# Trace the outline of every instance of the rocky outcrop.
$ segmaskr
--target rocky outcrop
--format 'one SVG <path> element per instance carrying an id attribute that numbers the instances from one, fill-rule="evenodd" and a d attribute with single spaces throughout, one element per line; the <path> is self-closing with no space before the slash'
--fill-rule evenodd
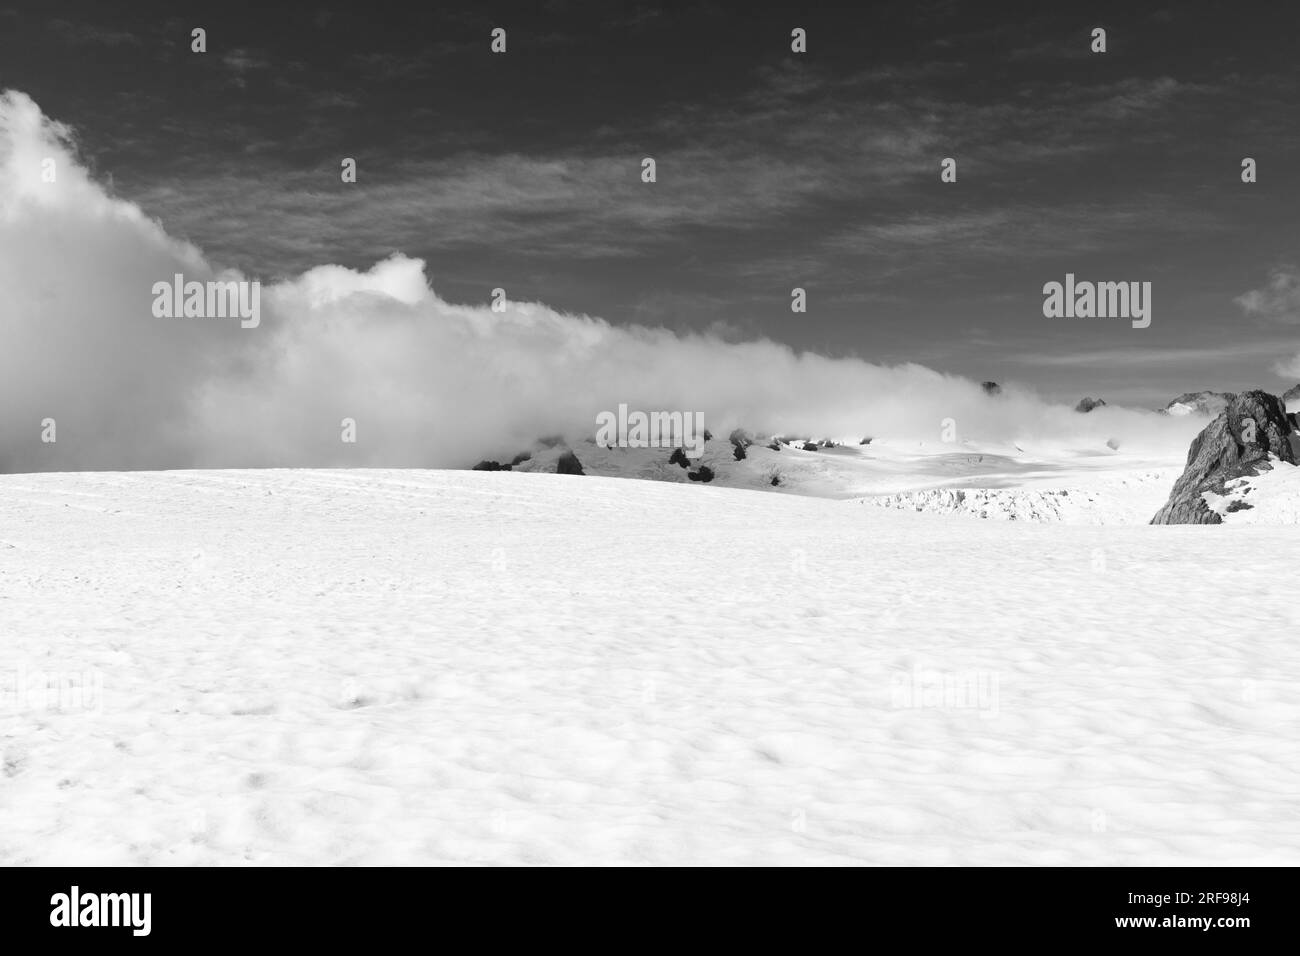
<path id="1" fill-rule="evenodd" d="M 1002 388 L 998 383 L 990 381 L 985 381 L 981 383 L 981 387 L 986 394 L 991 396 L 1000 394 L 1002 392 Z"/>
<path id="2" fill-rule="evenodd" d="M 1106 402 L 1101 399 L 1096 399 L 1089 397 L 1084 397 L 1075 407 L 1075 411 L 1081 413 L 1087 413 L 1097 408 L 1105 406 Z"/>
<path id="3" fill-rule="evenodd" d="M 508 471 L 512 470 L 512 465 L 503 465 L 496 461 L 492 460 L 482 460 L 473 466 L 471 470 L 482 471 Z"/>
<path id="4" fill-rule="evenodd" d="M 1168 500 L 1152 519 L 1151 524 L 1219 524 L 1223 519 L 1205 503 L 1205 492 L 1223 494 L 1225 484 L 1237 478 L 1270 469 L 1270 455 L 1293 465 L 1297 463 L 1296 450 L 1291 438 L 1294 429 L 1279 398 L 1258 389 L 1233 396 L 1221 413 L 1201 431 L 1191 444 L 1185 469 L 1175 484 Z"/>
<path id="5" fill-rule="evenodd" d="M 752 435 L 748 432 L 740 428 L 736 428 L 729 434 L 729 440 L 733 447 L 733 456 L 736 461 L 747 459 L 747 453 L 746 449 L 752 445 L 754 440 Z"/>
<path id="6" fill-rule="evenodd" d="M 556 474 L 567 475 L 586 475 L 578 458 L 571 450 L 566 450 L 558 459 L 556 465 Z"/>

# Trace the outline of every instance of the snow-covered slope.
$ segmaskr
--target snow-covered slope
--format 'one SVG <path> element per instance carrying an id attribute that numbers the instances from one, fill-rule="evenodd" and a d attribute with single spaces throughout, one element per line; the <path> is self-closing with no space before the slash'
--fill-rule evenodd
<path id="1" fill-rule="evenodd" d="M 607 448 L 588 442 L 574 448 L 589 475 L 692 483 L 689 474 L 703 465 L 713 471 L 712 485 L 834 498 L 855 498 L 884 507 L 991 518 L 1096 524 L 1145 524 L 1166 498 L 1183 465 L 1183 458 L 1154 458 L 1105 448 L 1027 447 L 963 441 L 959 443 L 877 440 L 868 445 L 845 444 L 808 451 L 797 441 L 772 450 L 765 439 L 748 447 L 744 460 L 736 460 L 730 443 L 716 439 L 706 444 L 704 454 L 685 469 L 669 462 L 671 450 Z M 554 461 L 564 448 L 538 450 L 533 459 L 516 467 L 527 472 L 554 471 Z"/>
<path id="2" fill-rule="evenodd" d="M 1211 509 L 1221 515 L 1225 524 L 1300 525 L 1300 468 L 1272 457 L 1271 469 L 1261 471 L 1259 475 L 1241 477 L 1227 483 L 1223 495 L 1207 493 L 1204 497 Z"/>
<path id="3" fill-rule="evenodd" d="M 263 471 L 28 475 L 0 477 L 0 863 L 953 863 L 1300 863 L 1300 692 L 1300 608 L 1284 573 L 1300 561 L 1295 529 L 1258 527 L 1096 527 L 958 520 L 824 499 L 665 483 L 511 473 L 392 471 Z"/>

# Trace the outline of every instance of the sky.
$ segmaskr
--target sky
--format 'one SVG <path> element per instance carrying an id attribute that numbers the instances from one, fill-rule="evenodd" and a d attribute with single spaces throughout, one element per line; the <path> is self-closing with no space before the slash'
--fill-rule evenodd
<path id="1" fill-rule="evenodd" d="M 944 373 L 1022 384 L 1055 401 L 1087 395 L 1149 408 L 1191 389 L 1288 388 L 1300 380 L 1300 233 L 1294 226 L 1300 187 L 1300 79 L 1292 42 L 1300 16 L 1285 5 L 1183 2 L 1169 5 L 888 3 L 617 5 L 558 1 L 522 4 L 318 3 L 268 11 L 263 3 L 22 3 L 0 9 L 0 89 L 20 90 L 69 130 L 94 181 L 218 263 L 273 282 L 328 263 L 363 271 L 394 253 L 423 260 L 434 291 L 450 303 L 487 304 L 494 287 L 561 312 L 737 342 L 766 338 L 796 350 L 887 365 L 915 362 Z M 1152 282 L 1152 323 L 1043 317 L 1043 285 L 1070 273 L 1087 280 Z M 357 183 L 340 182 L 341 158 L 357 159 Z M 207 53 L 190 52 L 192 28 L 207 30 Z M 807 30 L 807 53 L 790 51 L 792 28 Z M 507 30 L 507 52 L 490 52 L 492 28 Z M 807 289 L 807 312 L 790 311 L 793 287 Z M 1245 156 L 1258 162 L 1258 182 L 1240 181 Z M 1094 27 L 1106 28 L 1107 52 L 1090 52 Z M 657 182 L 641 182 L 642 158 L 656 160 Z M 940 163 L 956 159 L 957 182 L 941 182 Z"/>

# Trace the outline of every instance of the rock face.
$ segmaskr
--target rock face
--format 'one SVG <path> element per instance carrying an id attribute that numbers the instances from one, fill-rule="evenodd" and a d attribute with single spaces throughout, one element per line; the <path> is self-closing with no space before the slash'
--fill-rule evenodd
<path id="1" fill-rule="evenodd" d="M 585 473 L 579 460 L 573 452 L 570 450 L 563 453 L 558 459 L 556 465 L 556 473 L 564 475 L 584 475 Z"/>
<path id="2" fill-rule="evenodd" d="M 1286 463 L 1297 464 L 1296 452 L 1291 439 L 1293 428 L 1278 397 L 1253 389 L 1233 397 L 1224 409 L 1192 442 L 1184 471 L 1175 484 L 1168 501 L 1152 519 L 1151 524 L 1218 524 L 1223 518 L 1208 507 L 1202 497 L 1206 491 L 1223 494 L 1225 483 L 1244 475 L 1255 475 L 1270 468 L 1268 457 L 1273 454 Z"/>
<path id="3" fill-rule="evenodd" d="M 1081 413 L 1086 413 L 1090 412 L 1096 408 L 1105 406 L 1106 402 L 1101 399 L 1094 399 L 1090 397 L 1084 397 L 1075 407 L 1075 411 Z"/>
<path id="4" fill-rule="evenodd" d="M 1002 392 L 1002 388 L 998 383 L 991 381 L 985 381 L 981 383 L 981 387 L 986 394 L 991 395 L 997 395 Z"/>
<path id="5" fill-rule="evenodd" d="M 1234 397 L 1233 393 L 1206 391 L 1186 393 L 1171 401 L 1161 411 L 1173 415 L 1186 415 L 1194 412 L 1215 415 L 1224 410 Z"/>

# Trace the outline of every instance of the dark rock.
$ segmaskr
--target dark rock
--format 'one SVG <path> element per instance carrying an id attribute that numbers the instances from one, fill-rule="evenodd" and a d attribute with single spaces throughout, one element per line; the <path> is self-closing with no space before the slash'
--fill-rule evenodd
<path id="1" fill-rule="evenodd" d="M 1225 509 L 1225 513 L 1235 513 L 1241 511 L 1253 509 L 1253 505 L 1241 500 L 1237 500 L 1229 503 Z"/>
<path id="2" fill-rule="evenodd" d="M 473 466 L 471 470 L 482 471 L 508 471 L 512 470 L 512 465 L 503 465 L 496 461 L 488 460 L 483 460 Z"/>
<path id="3" fill-rule="evenodd" d="M 861 445 L 869 445 L 873 441 L 873 437 L 865 437 L 858 443 Z"/>
<path id="4" fill-rule="evenodd" d="M 779 486 L 781 482 L 780 476 L 776 474 L 772 474 L 770 481 L 771 486 Z"/>
<path id="5" fill-rule="evenodd" d="M 812 442 L 807 442 L 802 445 L 804 451 L 818 451 L 819 447 L 816 443 Z"/>
<path id="6" fill-rule="evenodd" d="M 782 446 L 780 442 L 776 440 L 772 440 L 766 447 L 774 451 L 780 451 Z"/>
<path id="7" fill-rule="evenodd" d="M 1242 476 L 1253 476 L 1271 468 L 1268 459 L 1271 454 L 1290 465 L 1298 463 L 1290 435 L 1295 430 L 1288 420 L 1280 399 L 1259 389 L 1237 394 L 1191 443 L 1185 469 L 1175 484 L 1168 501 L 1152 519 L 1151 524 L 1219 524 L 1223 518 L 1208 507 L 1202 497 L 1207 491 L 1223 495 L 1225 483 Z"/>
<path id="8" fill-rule="evenodd" d="M 1090 412 L 1096 408 L 1105 406 L 1106 402 L 1101 399 L 1094 399 L 1090 397 L 1084 397 L 1075 407 L 1075 411 L 1081 413 L 1086 413 Z"/>
<path id="9" fill-rule="evenodd" d="M 987 395 L 997 395 L 1002 392 L 1002 388 L 998 383 L 990 381 L 985 381 L 981 383 L 981 387 Z"/>
<path id="10" fill-rule="evenodd" d="M 688 472 L 688 478 L 692 481 L 697 481 L 706 483 L 712 481 L 715 475 L 711 468 L 707 466 L 701 466 L 696 472 Z"/>
<path id="11" fill-rule="evenodd" d="M 745 460 L 747 456 L 746 446 L 742 444 L 733 444 L 733 458 L 738 461 Z"/>
<path id="12" fill-rule="evenodd" d="M 558 459 L 556 465 L 556 474 L 569 475 L 584 475 L 585 473 L 579 460 L 572 450 L 566 450 Z"/>
<path id="13" fill-rule="evenodd" d="M 689 467 L 690 463 L 685 453 L 684 448 L 678 447 L 673 452 L 669 459 L 669 464 L 675 464 L 685 469 Z"/>
<path id="14" fill-rule="evenodd" d="M 713 436 L 712 432 L 706 428 L 704 431 L 703 437 L 705 442 L 712 440 Z"/>

